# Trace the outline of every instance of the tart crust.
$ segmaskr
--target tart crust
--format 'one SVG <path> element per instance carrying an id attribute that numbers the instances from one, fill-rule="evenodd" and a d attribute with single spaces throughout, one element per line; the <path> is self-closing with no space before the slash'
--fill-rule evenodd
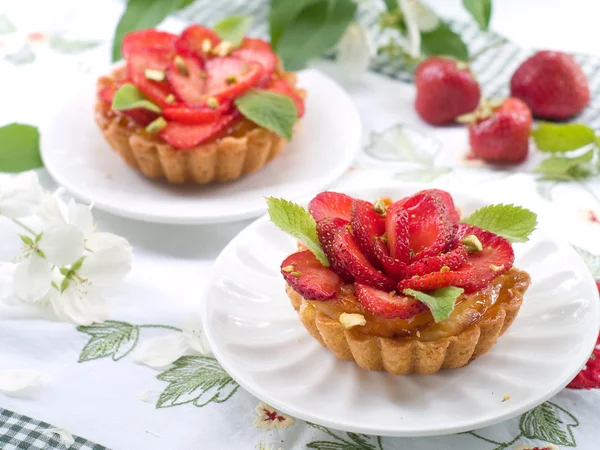
<path id="1" fill-rule="evenodd" d="M 139 170 L 146 176 L 153 179 L 165 178 L 169 183 L 176 184 L 190 183 L 201 184 L 232 181 L 244 175 L 257 171 L 280 154 L 287 141 L 277 134 L 242 118 L 236 120 L 245 120 L 243 133 L 238 136 L 227 135 L 231 127 L 214 139 L 190 149 L 178 149 L 167 143 L 159 137 L 145 132 L 143 127 L 110 109 L 110 106 L 97 96 L 94 112 L 96 121 L 109 145 L 114 149 L 129 166 Z M 97 92 L 120 77 L 115 73 L 110 77 L 101 77 L 97 84 Z M 296 77 L 294 73 L 284 73 L 280 76 L 295 89 Z M 306 95 L 304 90 L 295 90 L 303 99 Z"/>
<path id="2" fill-rule="evenodd" d="M 287 285 L 286 291 L 304 326 L 315 339 L 328 348 L 341 360 L 355 361 L 362 369 L 384 371 L 397 376 L 412 373 L 433 374 L 442 369 L 463 367 L 481 355 L 489 351 L 496 341 L 511 325 L 519 312 L 523 299 L 523 295 L 529 284 L 528 282 L 509 290 L 508 296 L 498 301 L 483 313 L 479 318 L 456 335 L 428 341 L 420 340 L 416 337 L 398 337 L 392 338 L 366 334 L 360 331 L 360 326 L 347 329 L 337 320 L 332 318 L 320 311 L 308 300 L 304 298 Z"/>

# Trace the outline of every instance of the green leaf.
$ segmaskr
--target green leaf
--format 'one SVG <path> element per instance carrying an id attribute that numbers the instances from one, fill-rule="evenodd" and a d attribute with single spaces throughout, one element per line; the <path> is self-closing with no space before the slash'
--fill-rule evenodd
<path id="1" fill-rule="evenodd" d="M 275 49 L 283 61 L 286 70 L 298 70 L 304 67 L 309 59 L 320 56 L 328 50 L 334 47 L 354 17 L 357 6 L 352 0 L 323 0 L 306 7 L 287 24 L 279 36 Z"/>
<path id="2" fill-rule="evenodd" d="M 231 16 L 222 20 L 214 25 L 213 29 L 219 36 L 223 40 L 230 42 L 233 46 L 235 48 L 239 47 L 243 39 L 246 34 L 253 19 L 247 16 Z"/>
<path id="3" fill-rule="evenodd" d="M 384 161 L 395 161 L 410 162 L 430 167 L 432 166 L 441 146 L 438 141 L 434 138 L 420 134 L 415 137 L 415 132 L 401 124 L 397 124 L 380 132 L 371 132 L 369 145 L 365 148 L 365 152 L 374 158 Z"/>
<path id="4" fill-rule="evenodd" d="M 126 83 L 121 86 L 114 95 L 111 107 L 115 110 L 125 110 L 137 108 L 143 108 L 155 112 L 160 113 L 161 111 L 160 107 L 149 100 L 131 83 Z"/>
<path id="5" fill-rule="evenodd" d="M 108 320 L 100 324 L 94 324 L 87 326 L 78 326 L 77 330 L 83 333 L 90 335 L 90 339 L 81 352 L 78 362 L 84 362 L 111 356 L 114 362 L 123 358 L 133 350 L 137 344 L 139 337 L 139 327 L 125 322 Z"/>
<path id="6" fill-rule="evenodd" d="M 121 47 L 122 41 L 125 35 L 132 31 L 154 27 L 164 20 L 170 14 L 189 5 L 194 0 L 128 0 L 126 8 L 118 23 L 113 41 L 112 60 L 114 62 L 122 58 Z"/>
<path id="7" fill-rule="evenodd" d="M 276 48 L 280 38 L 287 25 L 297 17 L 303 9 L 315 3 L 320 2 L 324 0 L 297 0 L 293 1 L 285 0 L 271 0 L 271 3 L 269 13 L 269 29 L 271 44 L 273 48 Z"/>
<path id="8" fill-rule="evenodd" d="M 463 0 L 463 5 L 469 12 L 478 24 L 481 29 L 487 31 L 489 24 L 492 12 L 492 0 Z"/>
<path id="9" fill-rule="evenodd" d="M 600 280 L 600 255 L 595 255 L 581 248 L 574 246 L 576 250 L 580 255 L 586 264 L 595 280 Z"/>
<path id="10" fill-rule="evenodd" d="M 301 206 L 289 201 L 272 197 L 266 198 L 268 207 L 268 211 L 271 221 L 283 231 L 297 239 L 306 246 L 325 267 L 329 267 L 329 262 L 325 254 L 320 245 L 316 230 L 316 223 L 314 219 L 306 209 Z"/>
<path id="11" fill-rule="evenodd" d="M 455 301 L 464 291 L 464 289 L 456 287 L 450 286 L 448 287 L 440 288 L 427 293 L 411 289 L 404 289 L 403 294 L 411 296 L 415 298 L 428 306 L 436 323 L 448 318 L 454 309 Z"/>
<path id="12" fill-rule="evenodd" d="M 24 235 L 19 235 L 19 236 L 24 244 L 28 246 L 32 246 L 34 243 L 32 238 L 28 236 Z"/>
<path id="13" fill-rule="evenodd" d="M 98 47 L 103 41 L 99 41 L 71 40 L 59 35 L 55 35 L 50 38 L 49 44 L 52 49 L 58 53 L 71 54 L 79 53 L 90 49 Z"/>
<path id="14" fill-rule="evenodd" d="M 43 166 L 39 151 L 39 133 L 37 128 L 29 125 L 13 123 L 0 128 L 0 172 L 8 172 L 15 173 L 38 168 Z"/>
<path id="15" fill-rule="evenodd" d="M 469 216 L 463 219 L 462 222 L 482 228 L 498 235 L 502 236 L 511 242 L 526 242 L 529 238 L 530 234 L 534 231 L 537 225 L 537 215 L 533 212 L 520 206 L 500 204 L 488 205 L 477 210 Z"/>
<path id="16" fill-rule="evenodd" d="M 583 124 L 563 124 L 545 123 L 541 122 L 538 126 L 531 134 L 535 142 L 538 149 L 543 152 L 564 152 L 578 149 L 594 142 L 596 138 L 594 130 Z"/>
<path id="17" fill-rule="evenodd" d="M 362 450 L 362 448 L 356 445 L 343 442 L 321 441 L 313 441 L 306 444 L 306 448 L 318 450 Z"/>
<path id="18" fill-rule="evenodd" d="M 538 439 L 538 440 L 564 446 L 575 447 L 576 443 L 571 428 L 579 426 L 579 422 L 573 415 L 563 408 L 551 402 L 546 402 L 521 416 L 519 425 L 522 435 L 529 439 Z"/>
<path id="19" fill-rule="evenodd" d="M 292 99 L 288 96 L 281 94 L 260 89 L 251 89 L 243 95 L 235 99 L 235 104 L 243 115 L 251 121 L 278 134 L 289 141 L 292 137 L 293 126 L 296 122 L 298 118 L 298 111 Z"/>
<path id="20" fill-rule="evenodd" d="M 384 2 L 388 11 L 394 11 L 399 9 L 398 0 L 384 0 Z"/>
<path id="21" fill-rule="evenodd" d="M 214 358 L 199 356 L 183 356 L 174 362 L 174 367 L 157 375 L 158 379 L 169 383 L 160 395 L 156 405 L 157 408 L 163 408 L 190 403 L 201 408 L 211 402 L 222 403 L 229 399 L 238 390 L 239 386 L 217 362 Z"/>
<path id="22" fill-rule="evenodd" d="M 426 55 L 437 55 L 450 56 L 458 59 L 464 61 L 468 60 L 469 56 L 468 49 L 460 36 L 452 30 L 446 22 L 440 21 L 439 26 L 434 30 L 430 32 L 421 32 L 421 46 L 422 52 Z"/>
<path id="23" fill-rule="evenodd" d="M 563 181 L 584 178 L 590 175 L 590 172 L 586 171 L 582 165 L 591 161 L 594 156 L 594 150 L 590 150 L 579 156 L 570 158 L 561 156 L 552 156 L 542 161 L 534 171 L 543 174 L 543 179 Z"/>

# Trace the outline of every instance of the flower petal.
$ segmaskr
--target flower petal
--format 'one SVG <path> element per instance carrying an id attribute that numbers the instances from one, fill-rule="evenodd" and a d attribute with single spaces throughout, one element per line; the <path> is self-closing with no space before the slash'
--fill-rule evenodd
<path id="1" fill-rule="evenodd" d="M 368 70 L 372 54 L 372 44 L 368 33 L 364 27 L 356 23 L 352 23 L 346 29 L 342 37 L 337 46 L 336 62 L 341 66 L 350 79 L 356 79 Z"/>
<path id="2" fill-rule="evenodd" d="M 71 280 L 65 291 L 60 294 L 52 295 L 50 299 L 53 310 L 60 319 L 66 321 L 71 321 L 80 325 L 89 325 L 95 322 L 100 323 L 108 318 L 108 311 L 105 301 L 92 289 L 88 285 L 75 281 Z"/>
<path id="3" fill-rule="evenodd" d="M 193 317 L 185 321 L 183 328 L 183 336 L 186 338 L 188 346 L 197 353 L 203 356 L 212 356 L 212 351 L 204 333 L 201 328 L 200 319 L 199 317 Z"/>
<path id="4" fill-rule="evenodd" d="M 92 251 L 96 251 L 108 248 L 115 247 L 119 247 L 126 248 L 131 250 L 131 246 L 128 241 L 124 238 L 111 233 L 103 232 L 94 232 L 87 238 L 86 243 L 86 247 Z"/>
<path id="5" fill-rule="evenodd" d="M 180 333 L 179 333 L 152 338 L 145 341 L 138 345 L 138 347 L 133 356 L 134 360 L 138 363 L 146 365 L 153 368 L 162 368 L 172 363 L 183 355 L 188 348 L 187 341 L 185 337 Z"/>
<path id="6" fill-rule="evenodd" d="M 46 258 L 52 263 L 61 266 L 71 264 L 77 260 L 82 256 L 84 249 L 84 236 L 81 230 L 73 225 L 67 224 L 65 225 L 54 225 L 44 230 L 41 238 L 38 244 L 38 248 L 43 251 Z"/>
<path id="7" fill-rule="evenodd" d="M 0 190 L 0 214 L 4 215 L 11 218 L 18 218 L 27 216 L 32 214 L 37 206 L 41 201 L 43 197 L 43 190 L 40 184 L 36 172 L 25 172 L 17 175 L 11 175 L 2 179 Z"/>
<path id="8" fill-rule="evenodd" d="M 93 286 L 108 286 L 121 280 L 131 271 L 132 255 L 131 248 L 115 247 L 111 247 L 96 251 L 86 257 L 77 273 L 81 276 L 89 280 Z"/>
<path id="9" fill-rule="evenodd" d="M 51 287 L 52 277 L 52 267 L 50 263 L 35 252 L 34 252 L 26 259 L 19 263 L 14 273 L 13 284 L 14 291 L 17 297 L 23 301 L 30 303 L 37 302 L 47 294 Z"/>
<path id="10" fill-rule="evenodd" d="M 407 28 L 407 44 L 406 49 L 410 56 L 416 58 L 420 56 L 421 37 L 417 19 L 417 14 L 410 0 L 399 0 L 399 4 L 400 8 L 404 14 L 405 21 Z"/>
<path id="11" fill-rule="evenodd" d="M 47 194 L 37 208 L 36 213 L 48 226 L 66 224 L 67 210 L 67 205 L 59 198 L 55 195 Z"/>
<path id="12" fill-rule="evenodd" d="M 415 15 L 416 22 L 420 31 L 425 32 L 430 32 L 435 30 L 440 24 L 440 20 L 436 13 L 427 5 L 417 0 L 409 0 L 409 7 L 411 7 Z"/>
<path id="13" fill-rule="evenodd" d="M 0 392 L 9 393 L 16 393 L 21 392 L 29 388 L 40 384 L 42 375 L 38 371 L 24 370 L 6 370 L 4 371 L 0 371 Z"/>
<path id="14" fill-rule="evenodd" d="M 72 198 L 68 205 L 68 220 L 70 224 L 75 226 L 82 231 L 85 237 L 90 236 L 93 232 L 93 218 L 90 207 L 85 205 L 76 203 Z"/>
<path id="15" fill-rule="evenodd" d="M 14 278 L 17 265 L 12 263 L 4 262 L 0 262 L 0 301 L 8 302 L 14 295 Z"/>
<path id="16" fill-rule="evenodd" d="M 51 435 L 58 434 L 60 440 L 63 445 L 68 449 L 75 443 L 75 439 L 74 439 L 72 434 L 68 430 L 56 428 L 49 428 L 41 431 L 43 435 L 44 434 Z"/>

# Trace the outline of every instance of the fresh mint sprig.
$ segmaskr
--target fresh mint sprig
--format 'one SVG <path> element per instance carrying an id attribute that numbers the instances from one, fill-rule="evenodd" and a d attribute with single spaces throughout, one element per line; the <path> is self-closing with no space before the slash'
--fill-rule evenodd
<path id="1" fill-rule="evenodd" d="M 252 89 L 241 96 L 237 98 L 234 102 L 240 112 L 248 119 L 253 122 L 278 134 L 289 141 L 292 138 L 293 126 L 298 119 L 298 112 L 294 102 L 289 96 L 273 92 L 260 89 Z"/>
<path id="2" fill-rule="evenodd" d="M 462 219 L 461 222 L 476 226 L 501 236 L 512 242 L 526 242 L 529 238 L 530 234 L 534 231 L 537 225 L 537 215 L 533 212 L 520 206 L 500 204 L 488 205 L 478 209 L 470 215 Z"/>
<path id="3" fill-rule="evenodd" d="M 161 111 L 160 107 L 146 98 L 138 89 L 137 87 L 130 83 L 126 83 L 121 86 L 114 95 L 111 107 L 115 110 L 126 110 L 138 108 L 146 109 L 155 112 L 160 113 Z"/>
<path id="4" fill-rule="evenodd" d="M 213 30 L 217 33 L 222 40 L 227 41 L 235 48 L 239 47 L 252 22 L 252 17 L 244 16 L 230 16 L 220 21 L 213 26 Z"/>
<path id="5" fill-rule="evenodd" d="M 435 322 L 439 322 L 448 318 L 454 309 L 456 299 L 463 294 L 464 289 L 456 287 L 450 286 L 448 287 L 440 288 L 426 293 L 411 289 L 405 289 L 402 291 L 404 295 L 412 296 L 426 305 L 427 305 L 431 312 Z"/>

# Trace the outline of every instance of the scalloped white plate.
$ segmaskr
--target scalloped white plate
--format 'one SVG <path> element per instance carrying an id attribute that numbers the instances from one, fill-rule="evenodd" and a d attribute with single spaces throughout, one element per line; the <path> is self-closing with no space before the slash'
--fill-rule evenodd
<path id="1" fill-rule="evenodd" d="M 96 207 L 117 215 L 149 222 L 184 224 L 203 224 L 228 222 L 255 217 L 265 212 L 264 195 L 291 198 L 299 198 L 325 188 L 341 175 L 351 163 L 361 144 L 361 120 L 351 100 L 341 87 L 330 78 L 315 70 L 299 71 L 299 85 L 307 90 L 306 112 L 293 139 L 286 147 L 280 156 L 255 173 L 230 183 L 205 186 L 174 186 L 162 181 L 149 180 L 136 170 L 127 166 L 105 141 L 93 118 L 93 106 L 95 91 L 95 79 L 89 81 L 71 97 L 41 131 L 41 153 L 45 166 L 55 180 L 81 200 L 94 203 Z"/>
<path id="2" fill-rule="evenodd" d="M 580 257 L 567 243 L 538 229 L 527 244 L 515 244 L 516 266 L 529 272 L 533 280 L 517 319 L 491 350 L 464 368 L 442 371 L 434 375 L 393 376 L 385 373 L 365 371 L 352 362 L 341 361 L 311 337 L 301 324 L 284 291 L 284 283 L 278 269 L 282 260 L 295 249 L 295 242 L 263 217 L 246 228 L 225 248 L 215 263 L 213 276 L 207 288 L 204 306 L 204 327 L 214 353 L 221 364 L 239 384 L 258 398 L 295 417 L 338 429 L 369 434 L 396 436 L 420 436 L 456 433 L 490 425 L 523 413 L 549 398 L 565 386 L 583 366 L 595 344 L 599 325 L 599 304 L 596 286 Z M 348 194 L 372 200 L 385 194 L 398 199 L 419 189 L 405 187 L 372 187 Z M 471 196 L 455 193 L 456 204 L 467 214 L 488 202 Z"/>

